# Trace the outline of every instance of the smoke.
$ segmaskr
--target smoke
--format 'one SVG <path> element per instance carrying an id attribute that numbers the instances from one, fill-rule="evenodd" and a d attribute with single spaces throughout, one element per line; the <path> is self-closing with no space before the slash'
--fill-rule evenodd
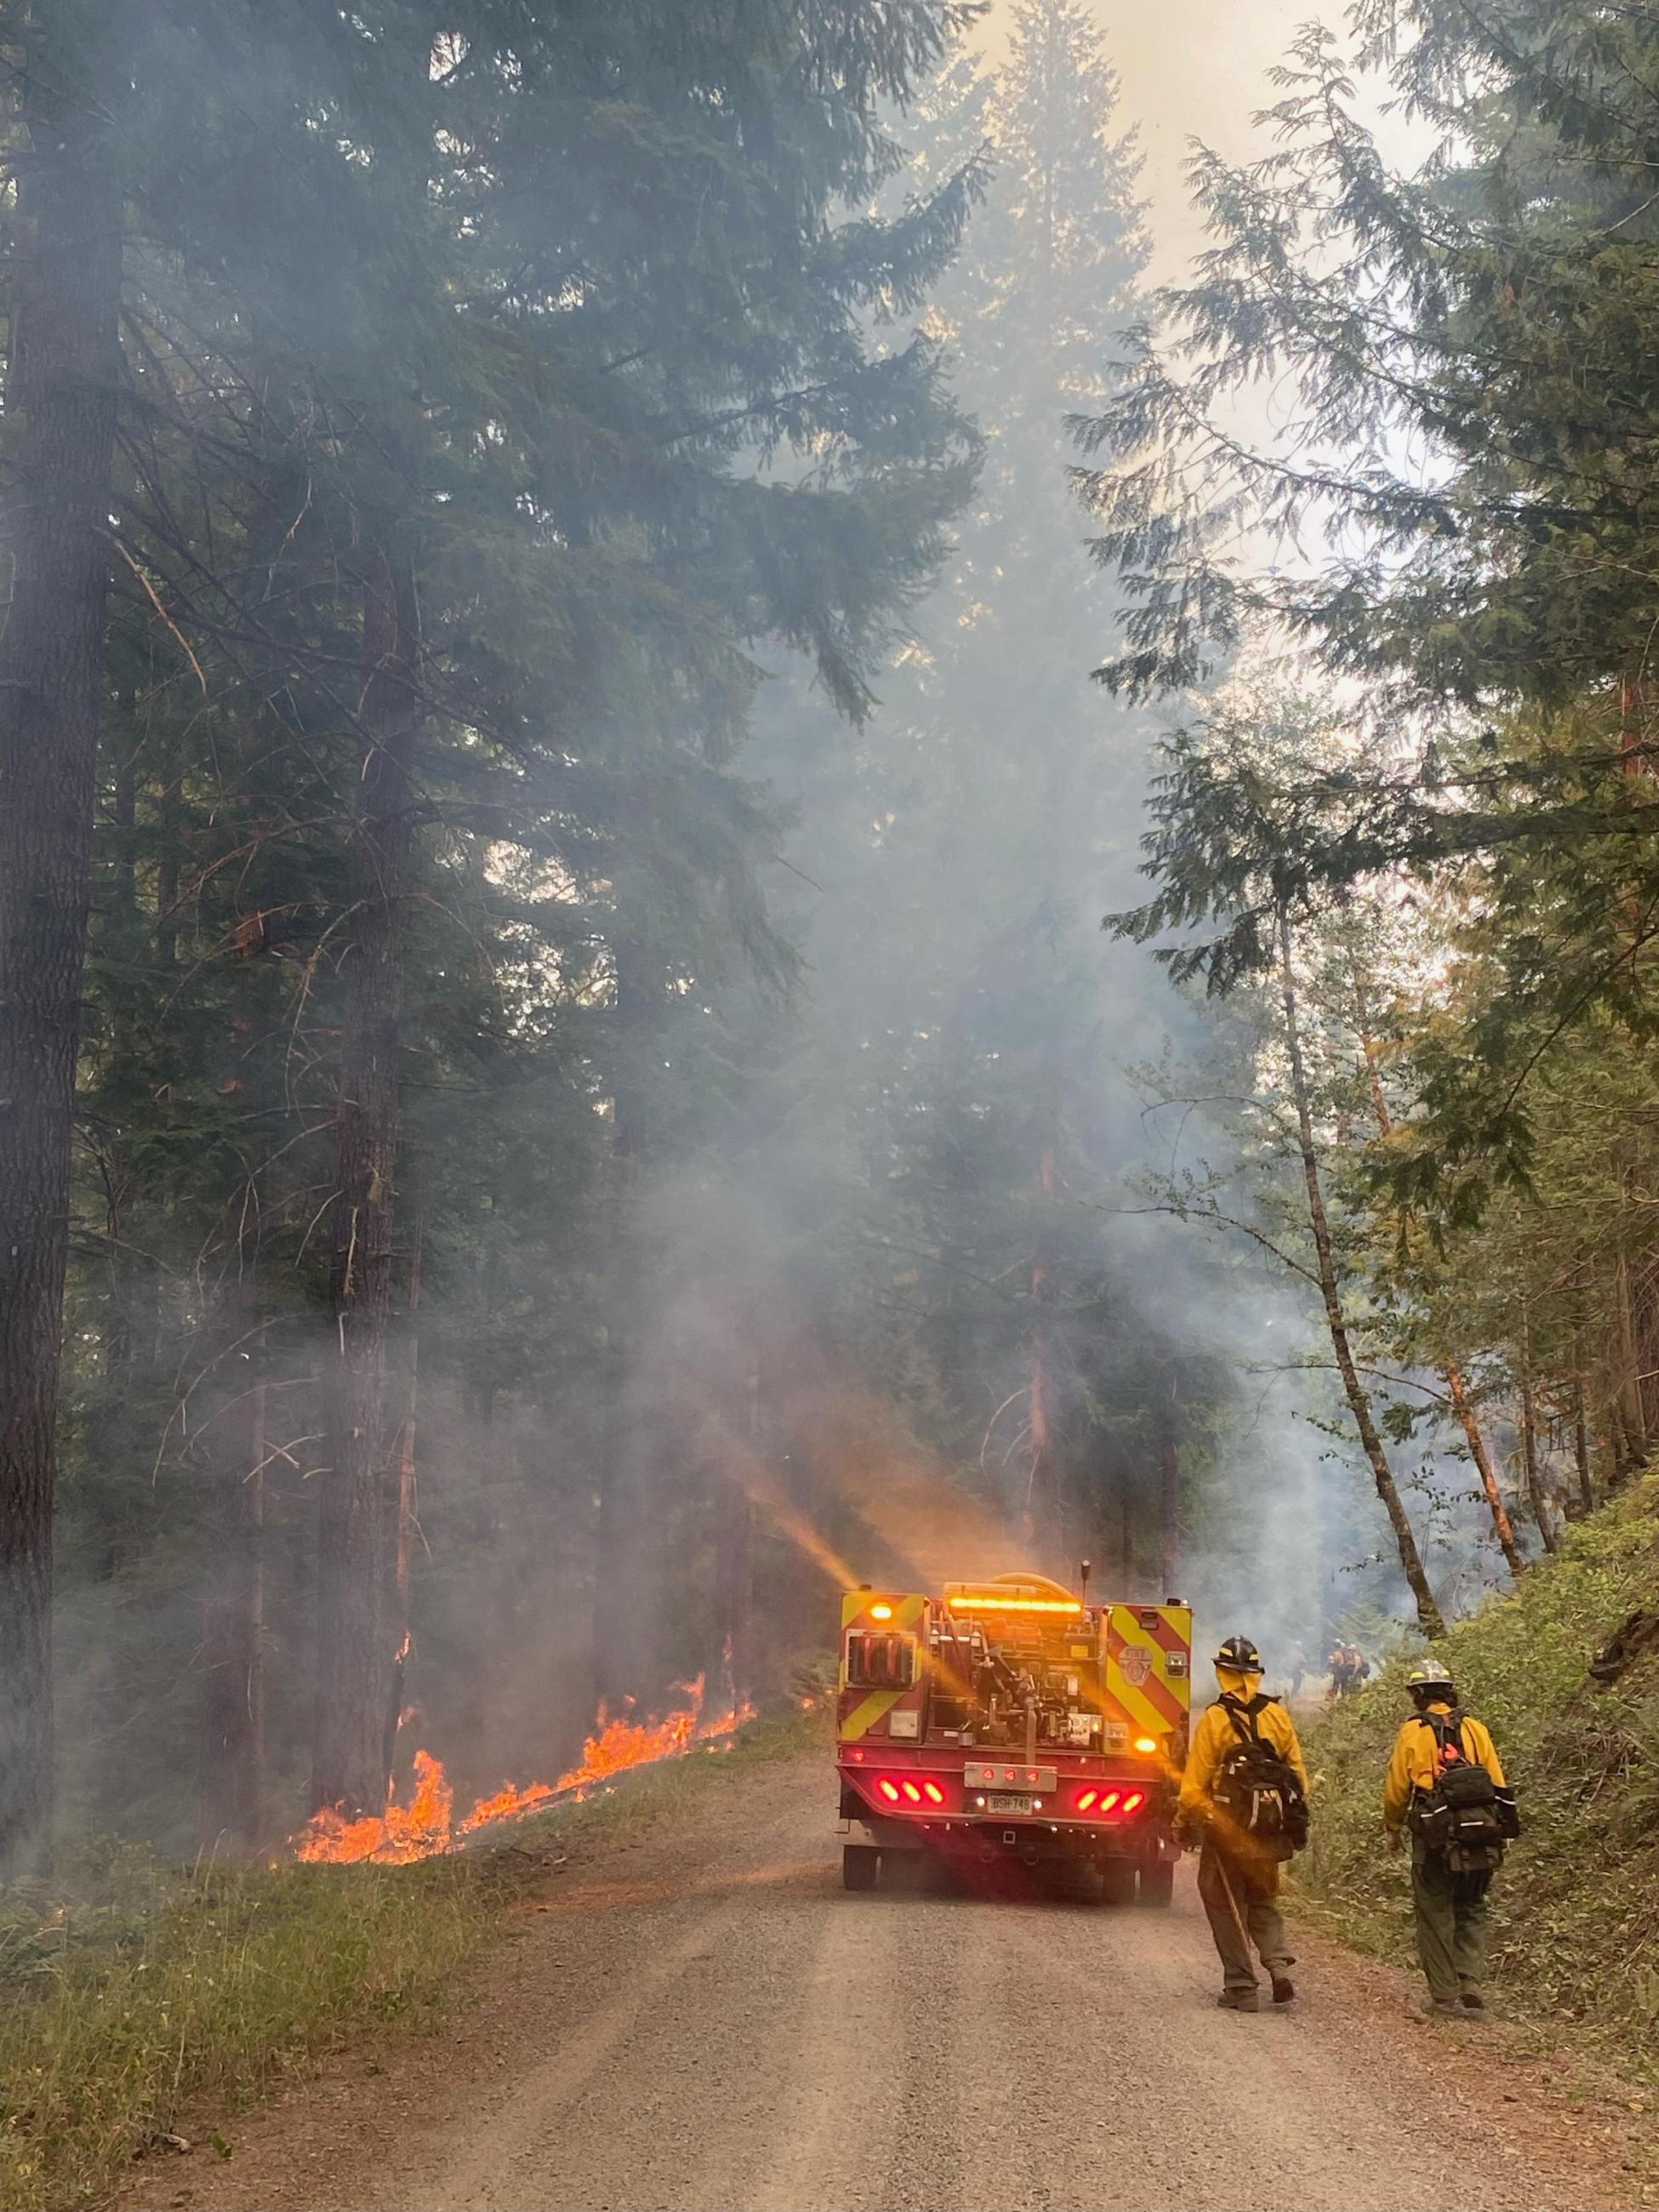
<path id="1" fill-rule="evenodd" d="M 1269 1270 L 1138 1202 L 1146 1174 L 1167 1165 L 1166 1132 L 1146 1114 L 1137 1066 L 1204 1048 L 1205 1018 L 1174 995 L 1149 954 L 1103 936 L 1099 916 L 1136 896 L 1139 823 L 1158 721 L 1117 708 L 1090 679 L 1115 633 L 1111 581 L 1091 569 L 1066 488 L 1063 414 L 1099 395 L 1147 281 L 1181 271 L 1198 237 L 1181 173 L 1188 136 L 1262 150 L 1248 110 L 1306 10 L 1189 3 L 1156 21 L 1100 9 L 1104 52 L 1069 49 L 1070 100 L 1042 112 L 1016 81 L 1034 18 L 1004 6 L 988 18 L 972 83 L 958 82 L 910 132 L 931 179 L 988 130 L 1004 167 L 933 311 L 959 388 L 988 439 L 981 491 L 936 591 L 915 611 L 868 726 L 849 733 L 793 674 L 774 672 L 749 763 L 796 817 L 771 896 L 802 963 L 765 1126 L 743 1127 L 741 1174 L 724 1173 L 700 1245 L 747 1223 L 741 1323 L 727 1355 L 706 1342 L 703 1376 L 741 1358 L 766 1377 L 767 1436 L 728 1442 L 756 1514 L 819 1574 L 921 1583 L 1029 1563 L 1068 1576 L 1090 1555 L 1097 1592 L 1194 1601 L 1204 1637 L 1246 1630 L 1283 1674 L 1297 1644 L 1312 1654 L 1336 1623 L 1388 1619 L 1401 1594 L 1384 1522 L 1339 1434 L 1340 1407 L 1307 1367 L 1310 1314 Z M 1059 200 L 1058 246 L 1028 212 Z M 1060 1493 L 1046 1522 L 1033 1492 L 1048 1480 Z M 1085 10 L 1045 11 L 1071 37 Z M 1120 74 L 1112 106 L 1099 64 Z"/>
<path id="2" fill-rule="evenodd" d="M 986 440 L 981 477 L 929 596 L 892 611 L 892 650 L 868 721 L 852 727 L 790 666 L 768 673 L 753 740 L 696 821 L 711 844 L 787 809 L 765 892 L 799 973 L 755 915 L 738 926 L 766 979 L 703 960 L 705 873 L 655 846 L 656 757 L 605 787 L 642 856 L 597 920 L 538 851 L 514 889 L 570 916 L 500 988 L 499 1030 L 544 1021 L 554 1042 L 521 1063 L 450 1036 L 448 994 L 475 958 L 467 915 L 420 962 L 431 988 L 410 1024 L 442 1079 L 410 1086 L 402 1273 L 420 1256 L 420 1310 L 401 1314 L 393 1383 L 416 1478 L 399 1527 L 413 1632 L 399 1773 L 420 1741 L 443 1758 L 459 1799 L 569 1766 L 596 1715 L 699 1675 L 771 1692 L 833 1638 L 836 1583 L 937 1583 L 1029 1564 L 1067 1576 L 1088 1555 L 1097 1595 L 1190 1600 L 1206 1643 L 1237 1628 L 1256 1638 L 1276 1678 L 1335 1622 L 1399 1609 L 1384 1527 L 1330 1428 L 1330 1395 L 1296 1371 L 1309 1340 L 1306 1308 L 1249 1260 L 1140 1205 L 1141 1182 L 1169 1156 L 1133 1071 L 1207 1035 L 1147 954 L 1103 935 L 1099 917 L 1135 896 L 1139 824 L 1158 721 L 1115 707 L 1091 677 L 1115 644 L 1115 604 L 1067 489 L 1065 415 L 1099 401 L 1151 282 L 1181 272 L 1199 238 L 1181 173 L 1189 135 L 1238 153 L 1266 146 L 1248 114 L 1305 0 L 1176 0 L 1159 10 L 1096 7 L 1104 51 L 1089 48 L 1087 9 L 993 9 L 975 60 L 897 127 L 916 162 L 894 191 L 938 184 L 992 135 L 1002 163 L 988 201 L 922 319 Z M 214 1545 L 212 1398 L 156 1462 L 179 1344 L 203 1368 L 241 1288 L 221 1244 L 221 1276 L 158 1276 L 141 1324 L 70 1408 L 87 1476 L 64 1516 L 60 1631 L 69 1812 L 189 1847 L 204 1659 L 199 1563 Z M 263 1754 L 268 1805 L 292 1806 L 306 1763 L 321 1334 L 315 1282 L 261 1327 Z M 297 1001 L 276 1007 L 283 1111 L 299 1060 L 326 1060 L 312 975 L 258 939 Z M 308 1267 L 323 1166 L 299 1152 L 259 1231 Z M 1064 67 L 1018 79 L 1020 23 L 1069 44 Z M 337 298 L 272 298 L 308 334 L 348 318 Z M 114 1343 L 95 1285 L 82 1290 L 82 1332 Z M 235 1033 L 216 1097 L 235 1097 L 251 1048 Z M 155 1345 L 149 1404 L 131 1382 Z M 628 932 L 657 935 L 654 970 Z M 418 927 L 449 926 L 434 893 Z"/>
<path id="3" fill-rule="evenodd" d="M 1231 161 L 1258 160 L 1273 149 L 1271 134 L 1258 125 L 1256 116 L 1282 96 L 1269 77 L 1305 26 L 1316 24 L 1346 42 L 1348 9 L 1333 0 L 1253 0 L 1243 6 L 1228 0 L 1174 0 L 1154 9 L 1127 3 L 1129 0 L 1089 0 L 1121 82 L 1121 113 L 1133 128 L 1143 163 L 1139 185 L 1152 249 L 1148 274 L 1156 283 L 1183 281 L 1205 240 L 1201 214 L 1192 204 L 1186 167 L 1195 140 Z M 1361 110 L 1376 130 L 1386 158 L 1407 161 L 1425 143 L 1422 127 L 1362 90 Z M 1006 55 L 1014 12 L 1008 0 L 997 0 L 979 33 L 985 58 L 994 66 Z"/>

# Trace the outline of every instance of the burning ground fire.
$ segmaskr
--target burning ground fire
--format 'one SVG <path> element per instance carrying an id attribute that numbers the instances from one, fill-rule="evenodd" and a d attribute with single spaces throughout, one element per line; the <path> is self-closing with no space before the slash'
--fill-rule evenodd
<path id="1" fill-rule="evenodd" d="M 586 1739 L 581 1762 L 551 1783 L 504 1787 L 478 1802 L 459 1820 L 455 1817 L 454 1794 L 441 1762 L 422 1749 L 414 1754 L 415 1786 L 408 1805 L 390 1804 L 384 1816 L 349 1820 L 334 1810 L 315 1814 L 295 1843 L 296 1857 L 308 1863 L 404 1864 L 459 1850 L 468 1837 L 487 1826 L 541 1808 L 559 1799 L 579 1800 L 596 1785 L 623 1771 L 678 1756 L 730 1735 L 753 1714 L 753 1707 L 729 1708 L 717 1715 L 704 1717 L 706 1676 L 675 1686 L 689 1701 L 659 1722 L 641 1722 L 599 1714 L 597 1732 Z"/>

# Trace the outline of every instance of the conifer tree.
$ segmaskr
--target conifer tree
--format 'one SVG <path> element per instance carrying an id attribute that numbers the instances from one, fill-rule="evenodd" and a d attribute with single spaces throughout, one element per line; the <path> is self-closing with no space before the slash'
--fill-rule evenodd
<path id="1" fill-rule="evenodd" d="M 50 9 L 11 9 L 0 32 L 14 60 L 10 151 L 17 197 L 8 231 L 9 270 L 5 518 L 9 605 L 0 638 L 0 1673 L 7 1684 L 0 1723 L 0 1873 L 40 1853 L 50 1817 L 52 1783 L 51 1593 L 62 1308 L 67 1258 L 73 1101 L 89 884 L 93 794 L 105 673 L 104 613 L 110 573 L 106 528 L 112 473 L 121 266 L 122 179 L 113 139 L 125 100 L 124 33 L 112 38 L 100 9 L 67 3 Z"/>
<path id="2" fill-rule="evenodd" d="M 1122 1238 L 1106 1230 L 1109 1182 L 1131 1108 L 1112 1081 L 1127 1040 L 1110 1028 L 1116 974 L 1093 926 L 1093 900 L 1116 872 L 1138 773 L 1138 732 L 1088 684 L 1089 654 L 1112 601 L 1084 559 L 1066 481 L 1066 414 L 1109 391 L 1145 251 L 1134 195 L 1136 158 L 1116 112 L 1116 82 L 1097 21 L 1073 0 L 1035 0 L 1013 10 L 1007 58 L 992 70 L 961 56 L 930 99 L 922 132 L 924 175 L 948 174 L 981 139 L 990 147 L 994 179 L 961 255 L 936 290 L 934 314 L 985 444 L 982 477 L 937 593 L 917 611 L 915 638 L 879 685 L 883 710 L 855 755 L 827 763 L 813 757 L 811 716 L 790 717 L 782 776 L 804 796 L 809 834 L 790 854 L 822 894 L 796 893 L 817 915 L 805 945 L 815 1068 L 791 1162 L 787 1213 L 807 1249 L 836 1249 L 841 1292 L 826 1327 L 889 1385 L 927 1440 L 1021 1533 L 1029 1556 L 1069 1573 L 1086 1553 L 1122 1588 L 1179 1551 L 1179 1500 L 1162 1470 L 1192 1445 L 1190 1474 L 1201 1474 L 1219 1378 L 1207 1351 L 1153 1323 L 1136 1295 Z M 818 1154 L 826 1097 L 836 1102 L 835 1170 L 850 1178 L 830 1200 Z M 797 1193 L 817 1186 L 826 1211 L 817 1224 Z"/>
<path id="3" fill-rule="evenodd" d="M 971 459 L 932 343 L 902 327 L 953 247 L 977 185 L 972 161 L 884 221 L 867 210 L 902 157 L 888 125 L 971 9 L 864 0 L 835 16 L 788 0 L 717 21 L 650 0 L 534 17 L 481 3 L 458 19 L 396 0 L 346 20 L 275 8 L 240 29 L 208 0 L 157 3 L 122 122 L 128 297 L 113 488 L 118 535 L 84 1092 L 95 1172 L 76 1194 L 96 1262 L 73 1285 L 103 1349 L 73 1376 L 71 1540 L 76 1571 L 146 1572 L 186 1588 L 258 1469 L 270 1510 L 258 1543 L 281 1586 L 283 1630 L 317 1674 L 313 1795 L 373 1810 L 383 1797 L 399 1635 L 397 1492 L 409 1496 L 413 1273 L 453 1286 L 475 1256 L 508 1274 L 489 1202 L 515 1183 L 505 1137 L 539 1096 L 580 1195 L 534 1183 L 542 1220 L 583 1216 L 588 1243 L 542 1311 L 567 1316 L 614 1237 L 593 1109 L 647 1079 L 719 974 L 784 966 L 756 881 L 776 822 L 737 775 L 761 638 L 806 653 L 842 710 L 856 717 L 891 623 L 936 562 Z M 258 1765 L 258 1745 L 225 1717 L 259 1668 L 258 1573 L 208 1578 L 209 1758 Z M 624 1044 L 604 1007 L 625 940 L 643 947 L 635 1035 Z M 228 1773 L 208 1778 L 204 1820 L 252 1832 L 251 1790 Z M 267 1719 L 292 1773 L 304 1666 L 283 1670 Z M 468 1147 L 443 1100 L 479 1085 L 499 1119 Z M 558 1357 L 585 1379 L 606 1324 L 589 1315 Z M 499 1365 L 525 1396 L 548 1347 L 520 1342 Z M 154 1528 L 131 1512 L 137 1467 L 153 1469 Z M 301 1562 L 304 1510 L 321 1495 L 321 1553 Z M 314 1591 L 320 1643 L 292 1627 Z M 416 1153 L 432 1201 L 406 1203 Z"/>

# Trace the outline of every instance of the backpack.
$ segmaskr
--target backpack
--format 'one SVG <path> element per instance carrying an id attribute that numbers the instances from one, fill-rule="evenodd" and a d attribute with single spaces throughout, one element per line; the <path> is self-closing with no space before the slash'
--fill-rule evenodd
<path id="1" fill-rule="evenodd" d="M 1233 1826 L 1273 1859 L 1287 1859 L 1307 1843 L 1308 1812 L 1304 1792 L 1294 1766 L 1258 1732 L 1257 1717 L 1273 1700 L 1260 1692 L 1245 1705 L 1225 1695 L 1218 1701 L 1228 1716 L 1238 1740 L 1221 1759 L 1212 1789 L 1212 1799 Z"/>
<path id="2" fill-rule="evenodd" d="M 1511 1791 L 1500 1790 L 1486 1765 L 1469 1758 L 1462 1741 L 1461 1716 L 1428 1712 L 1420 1717 L 1432 1730 L 1437 1744 L 1436 1779 L 1431 1790 L 1416 1789 L 1407 1818 L 1410 1828 L 1430 1849 L 1443 1855 L 1450 1869 L 1456 1872 L 1491 1870 L 1501 1864 L 1505 1844 L 1519 1834 L 1519 1818 Z"/>

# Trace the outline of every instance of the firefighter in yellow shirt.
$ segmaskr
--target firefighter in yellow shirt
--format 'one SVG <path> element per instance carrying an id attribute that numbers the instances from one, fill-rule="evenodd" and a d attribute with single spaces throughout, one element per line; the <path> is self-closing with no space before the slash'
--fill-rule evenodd
<path id="1" fill-rule="evenodd" d="M 1235 1635 L 1222 1644 L 1213 1661 L 1221 1696 L 1205 1711 L 1194 1731 L 1182 1776 L 1176 1825 L 1184 1840 L 1201 1844 L 1197 1885 L 1224 1971 L 1222 2008 L 1251 2013 L 1259 2009 L 1259 1986 L 1250 1954 L 1253 1944 L 1268 1973 L 1274 2003 L 1288 2003 L 1296 1994 L 1287 1970 L 1293 1965 L 1278 1902 L 1280 1864 L 1296 1845 L 1291 1834 L 1299 1819 L 1305 1834 L 1306 1771 L 1293 1721 L 1284 1705 L 1261 1694 L 1262 1662 L 1251 1640 Z"/>
<path id="2" fill-rule="evenodd" d="M 1487 1893 L 1502 1854 L 1501 1842 L 1467 1850 L 1437 1838 L 1424 1816 L 1432 1804 L 1447 1762 L 1484 1770 L 1510 1810 L 1503 1815 L 1505 1833 L 1516 1832 L 1503 1768 L 1490 1733 L 1481 1721 L 1460 1711 L 1455 1682 L 1443 1663 L 1431 1661 L 1415 1667 L 1407 1681 L 1416 1711 L 1398 1732 L 1384 1784 L 1383 1818 L 1391 1847 L 1399 1849 L 1411 1827 L 1412 1885 L 1417 1947 L 1429 1990 L 1423 2009 L 1433 2015 L 1455 2018 L 1483 2012 L 1487 1935 Z"/>

